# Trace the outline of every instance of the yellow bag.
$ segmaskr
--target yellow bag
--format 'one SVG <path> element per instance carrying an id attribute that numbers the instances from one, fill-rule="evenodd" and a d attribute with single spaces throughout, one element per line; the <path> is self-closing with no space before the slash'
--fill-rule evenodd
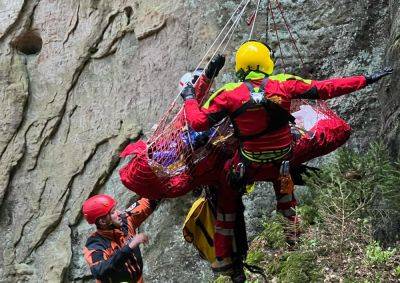
<path id="1" fill-rule="evenodd" d="M 209 201 L 203 197 L 196 200 L 193 204 L 186 217 L 183 228 L 183 235 L 186 241 L 193 244 L 199 252 L 202 258 L 212 263 L 216 260 L 214 245 L 214 240 L 215 226 L 214 228 L 215 217 L 210 206 Z"/>

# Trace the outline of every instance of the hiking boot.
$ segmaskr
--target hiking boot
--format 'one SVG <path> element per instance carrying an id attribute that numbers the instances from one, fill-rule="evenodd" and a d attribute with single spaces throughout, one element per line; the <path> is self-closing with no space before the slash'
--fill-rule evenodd
<path id="1" fill-rule="evenodd" d="M 245 276 L 243 260 L 240 256 L 234 256 L 233 259 L 233 272 L 231 276 L 230 276 L 233 283 L 244 283 L 246 280 L 246 276 Z"/>
<path id="2" fill-rule="evenodd" d="M 212 270 L 215 276 L 219 276 L 222 275 L 226 276 L 230 276 L 234 274 L 234 266 L 230 257 L 228 257 L 220 260 L 218 259 L 215 260 L 211 265 Z"/>
<path id="3" fill-rule="evenodd" d="M 235 267 L 233 270 L 233 274 L 230 276 L 233 283 L 242 283 L 246 282 L 246 276 L 242 266 L 239 268 L 240 267 Z"/>

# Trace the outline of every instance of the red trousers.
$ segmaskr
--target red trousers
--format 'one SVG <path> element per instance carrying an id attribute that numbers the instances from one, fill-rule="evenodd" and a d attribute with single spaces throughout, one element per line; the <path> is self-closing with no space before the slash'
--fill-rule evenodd
<path id="1" fill-rule="evenodd" d="M 220 186 L 218 187 L 217 198 L 218 202 L 217 207 L 217 214 L 215 241 L 215 248 L 217 257 L 223 258 L 230 257 L 235 250 L 233 238 L 234 236 L 233 231 L 238 203 L 238 199 L 242 196 L 237 188 L 231 186 L 227 176 L 233 164 L 235 167 L 242 159 L 237 151 L 233 157 L 225 162 L 224 168 L 220 174 Z M 312 132 L 312 137 L 308 134 L 301 137 L 295 144 L 292 150 L 292 154 L 289 159 L 291 168 L 298 166 L 316 157 L 324 155 L 336 149 L 340 146 L 344 144 L 350 135 L 351 129 L 349 125 L 339 118 L 324 121 L 320 121 L 316 127 Z M 245 170 L 245 178 L 248 184 L 257 181 L 269 181 L 273 183 L 277 202 L 277 211 L 281 213 L 290 220 L 294 220 L 295 213 L 295 209 L 297 202 L 293 194 L 288 194 L 280 193 L 281 189 L 279 177 L 280 162 L 263 164 L 251 162 L 247 164 Z"/>
<path id="2" fill-rule="evenodd" d="M 235 246 L 232 246 L 233 241 L 236 216 L 239 201 L 238 200 L 241 196 L 240 189 L 231 185 L 228 178 L 232 165 L 237 166 L 235 165 L 242 161 L 238 153 L 236 153 L 233 158 L 226 162 L 220 176 L 221 184 L 218 188 L 217 193 L 217 209 L 216 232 L 214 238 L 215 244 L 216 256 L 221 258 L 230 257 L 235 250 Z M 272 181 L 275 192 L 277 201 L 277 210 L 285 214 L 285 216 L 290 217 L 294 216 L 293 209 L 296 205 L 296 201 L 293 195 L 286 195 L 280 193 L 279 175 L 280 163 L 276 164 L 269 163 L 265 164 L 247 163 L 245 170 L 245 176 L 247 183 L 252 183 L 256 181 Z"/>

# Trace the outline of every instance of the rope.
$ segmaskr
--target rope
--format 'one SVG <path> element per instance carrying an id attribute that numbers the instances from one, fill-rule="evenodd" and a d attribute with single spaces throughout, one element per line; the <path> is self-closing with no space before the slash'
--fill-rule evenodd
<path id="1" fill-rule="evenodd" d="M 197 69 L 199 68 L 207 56 L 214 46 L 219 40 L 222 35 L 224 30 L 228 27 L 228 25 L 236 15 L 236 19 L 233 22 L 228 31 L 218 46 L 216 50 L 207 62 L 207 66 L 211 62 L 212 58 L 216 55 L 221 46 L 229 34 L 232 30 L 237 24 L 242 16 L 247 6 L 251 0 L 242 0 L 230 17 L 227 22 L 214 41 L 205 54 L 196 68 Z M 157 133 L 161 124 L 165 121 L 167 117 L 175 106 L 178 99 L 182 91 L 182 89 L 176 96 L 172 102 L 170 106 L 163 116 L 165 118 L 161 120 L 156 129 L 153 133 Z M 150 140 L 153 140 L 149 143 L 149 147 L 161 137 L 162 133 L 161 134 Z M 172 122 L 176 120 L 177 114 Z M 236 14 L 240 10 L 238 15 Z M 244 5 L 243 7 L 243 3 L 245 3 Z M 240 11 L 241 6 L 242 8 Z"/>
<path id="2" fill-rule="evenodd" d="M 222 53 L 224 53 L 233 36 L 235 30 L 237 29 L 238 25 L 239 22 L 242 17 L 246 7 L 250 1 L 248 1 L 246 5 L 244 7 L 240 14 L 238 16 L 233 26 L 232 25 L 233 29 L 231 33 L 229 30 L 228 33 L 230 32 L 230 35 L 225 45 Z"/>
<path id="3" fill-rule="evenodd" d="M 277 27 L 274 14 L 272 8 L 271 2 L 269 2 L 269 10 L 271 13 L 272 18 L 274 26 L 276 36 L 278 43 L 279 48 L 281 57 L 282 65 L 283 68 L 285 73 L 286 73 L 286 65 L 283 58 L 284 58 L 282 50 L 281 45 L 280 39 L 277 31 Z"/>
<path id="4" fill-rule="evenodd" d="M 266 43 L 268 43 L 269 35 L 269 12 L 267 9 L 266 17 L 265 28 L 266 26 L 265 31 L 265 37 Z M 267 8 L 270 4 L 270 0 L 267 0 L 266 5 Z"/>
<path id="5" fill-rule="evenodd" d="M 289 33 L 293 44 L 298 54 L 298 55 L 304 69 L 304 62 L 295 40 L 291 30 L 287 21 L 284 15 L 284 10 L 279 0 L 275 0 L 276 4 L 276 5 L 280 11 L 282 18 L 284 21 L 286 28 L 287 29 Z"/>
<path id="6" fill-rule="evenodd" d="M 252 26 L 250 32 L 248 41 L 249 40 L 251 40 L 255 24 L 257 17 L 258 12 L 261 0 L 258 0 L 257 5 L 257 6 L 253 20 Z"/>
<path id="7" fill-rule="evenodd" d="M 215 44 L 218 40 L 220 36 L 221 36 L 223 32 L 230 22 L 232 20 L 239 9 L 243 4 L 246 1 L 250 2 L 248 1 L 250 0 L 242 0 L 240 4 L 237 7 L 223 28 L 217 36 L 216 38 L 203 57 L 197 66 L 196 69 L 199 68 L 207 56 L 210 51 L 211 51 Z M 214 57 L 210 57 L 212 58 L 207 62 L 209 63 L 212 59 Z M 246 5 L 247 6 L 248 2 Z"/>
<path id="8" fill-rule="evenodd" d="M 234 23 L 228 31 L 227 33 L 211 57 L 211 58 L 208 63 L 211 61 L 218 52 L 218 51 L 224 42 L 227 37 L 231 32 L 233 28 L 235 28 L 239 21 L 242 17 L 245 10 L 247 6 L 251 1 L 252 0 L 247 0 L 247 1 L 239 15 L 237 17 Z M 233 32 L 232 33 L 233 35 Z"/>
<path id="9" fill-rule="evenodd" d="M 226 49 L 228 46 L 233 36 L 234 32 L 236 29 L 236 27 L 239 25 L 236 25 L 234 29 L 230 35 L 228 39 L 225 44 L 224 49 L 223 47 L 222 53 L 225 53 Z"/>

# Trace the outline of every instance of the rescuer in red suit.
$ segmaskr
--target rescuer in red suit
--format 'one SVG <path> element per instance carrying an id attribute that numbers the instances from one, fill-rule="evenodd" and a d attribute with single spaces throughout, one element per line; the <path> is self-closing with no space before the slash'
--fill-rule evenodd
<path id="1" fill-rule="evenodd" d="M 293 157 L 293 137 L 290 130 L 290 123 L 294 121 L 294 117 L 289 113 L 292 99 L 329 99 L 353 92 L 377 81 L 381 78 L 392 73 L 393 69 L 386 69 L 368 76 L 363 75 L 317 81 L 313 80 L 306 80 L 296 76 L 282 74 L 273 77 L 274 63 L 271 58 L 269 48 L 261 42 L 249 41 L 241 45 L 236 54 L 236 63 L 235 70 L 242 82 L 236 83 L 228 83 L 212 95 L 201 107 L 195 96 L 196 92 L 192 85 L 188 84 L 181 93 L 184 103 L 184 107 L 189 125 L 196 131 L 203 131 L 207 130 L 227 116 L 233 125 L 236 137 L 239 141 L 239 146 L 233 157 L 226 161 L 220 177 L 222 185 L 218 188 L 217 197 L 217 211 L 216 232 L 214 237 L 217 261 L 212 264 L 213 269 L 217 271 L 229 271 L 233 269 L 232 260 L 235 250 L 233 246 L 234 227 L 236 216 L 237 204 L 245 186 L 256 181 L 271 181 L 277 194 L 280 194 L 278 200 L 278 210 L 282 211 L 287 218 L 294 220 L 294 209 L 296 202 L 293 193 L 293 183 L 289 174 L 290 162 Z M 215 73 L 206 75 L 213 78 L 224 65 L 224 58 L 219 54 L 213 61 L 215 67 L 210 69 Z M 285 207 L 279 207 L 279 199 L 285 200 Z"/>

